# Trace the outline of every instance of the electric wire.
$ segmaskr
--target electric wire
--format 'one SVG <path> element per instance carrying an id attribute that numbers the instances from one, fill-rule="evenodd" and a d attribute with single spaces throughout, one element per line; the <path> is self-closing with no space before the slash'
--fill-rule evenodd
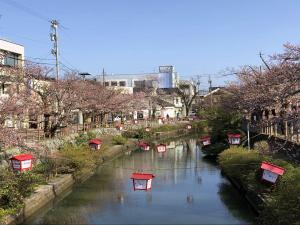
<path id="1" fill-rule="evenodd" d="M 1 1 L 8 5 L 9 5 L 22 11 L 28 13 L 26 14 L 30 14 L 30 15 L 39 19 L 43 21 L 50 22 L 50 19 L 47 18 L 41 14 L 37 12 L 36 11 L 29 8 L 28 7 L 21 4 L 20 3 L 13 0 L 0 0 Z"/>

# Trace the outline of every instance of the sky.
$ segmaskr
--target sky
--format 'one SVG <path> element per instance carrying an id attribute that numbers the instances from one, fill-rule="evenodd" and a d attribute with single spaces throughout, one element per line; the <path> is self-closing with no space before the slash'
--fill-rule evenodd
<path id="1" fill-rule="evenodd" d="M 223 77 L 219 75 L 225 73 L 228 69 L 235 68 L 245 65 L 260 65 L 259 52 L 263 53 L 265 57 L 274 53 L 283 51 L 283 44 L 289 42 L 295 44 L 300 44 L 299 12 L 300 0 L 253 0 L 249 1 L 235 0 L 87 0 L 83 1 L 67 0 L 0 0 L 0 37 L 21 44 L 25 47 L 25 55 L 26 59 L 52 64 L 54 58 L 51 54 L 52 45 L 49 34 L 50 30 L 50 20 L 57 19 L 62 25 L 59 30 L 59 41 L 60 61 L 65 65 L 64 70 L 75 69 L 95 75 L 101 73 L 104 67 L 107 73 L 143 73 L 158 71 L 158 65 L 174 65 L 182 79 L 188 79 L 199 74 L 202 88 L 208 87 L 208 74 L 210 74 L 213 82 L 213 86 L 223 85 L 235 78 L 231 76 Z"/>

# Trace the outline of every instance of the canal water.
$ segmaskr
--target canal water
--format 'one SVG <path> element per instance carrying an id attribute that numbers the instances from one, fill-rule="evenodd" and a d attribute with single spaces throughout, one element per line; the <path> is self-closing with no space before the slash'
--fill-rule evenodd
<path id="1" fill-rule="evenodd" d="M 62 200 L 42 210 L 37 214 L 27 220 L 25 224 L 252 224 L 255 216 L 245 200 L 239 194 L 226 178 L 222 176 L 218 166 L 203 158 L 200 148 L 194 139 L 188 139 L 169 142 L 165 153 L 157 153 L 154 148 L 149 151 L 132 151 L 123 156 L 105 164 L 97 170 L 96 174 L 83 183 L 75 186 L 70 194 Z M 155 174 L 151 191 L 134 191 L 130 177 L 132 173 L 139 171 Z"/>

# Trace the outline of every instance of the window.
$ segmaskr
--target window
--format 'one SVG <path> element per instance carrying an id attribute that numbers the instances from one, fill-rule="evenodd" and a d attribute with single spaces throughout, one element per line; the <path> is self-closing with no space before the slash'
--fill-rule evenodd
<path id="1" fill-rule="evenodd" d="M 18 56 L 17 54 L 9 53 L 5 56 L 4 61 L 4 65 L 11 66 L 13 67 L 18 65 Z"/>
<path id="2" fill-rule="evenodd" d="M 105 82 L 105 86 L 109 86 L 109 82 Z"/>
<path id="3" fill-rule="evenodd" d="M 125 87 L 126 86 L 126 82 L 124 81 L 120 81 L 119 84 L 119 86 Z"/>
<path id="4" fill-rule="evenodd" d="M 111 86 L 117 86 L 118 84 L 118 82 L 116 81 L 111 81 Z"/>

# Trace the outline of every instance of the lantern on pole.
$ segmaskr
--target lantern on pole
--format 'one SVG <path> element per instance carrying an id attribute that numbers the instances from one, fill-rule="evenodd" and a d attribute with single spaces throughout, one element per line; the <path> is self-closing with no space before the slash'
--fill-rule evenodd
<path id="1" fill-rule="evenodd" d="M 159 144 L 157 145 L 156 146 L 157 152 L 162 153 L 166 151 L 167 147 L 165 144 Z"/>
<path id="2" fill-rule="evenodd" d="M 148 143 L 141 141 L 138 143 L 139 148 L 143 149 L 141 150 L 149 151 L 150 149 L 150 145 Z"/>
<path id="3" fill-rule="evenodd" d="M 19 171 L 20 173 L 24 171 L 30 170 L 32 169 L 32 165 L 33 155 L 31 154 L 20 154 L 22 155 L 17 155 L 10 158 L 12 167 L 14 171 Z"/>
<path id="4" fill-rule="evenodd" d="M 203 146 L 207 146 L 211 144 L 211 137 L 210 136 L 206 136 L 204 137 L 203 137 L 199 140 L 201 141 Z"/>
<path id="5" fill-rule="evenodd" d="M 274 184 L 277 181 L 278 177 L 283 175 L 285 171 L 284 168 L 281 167 L 270 163 L 265 161 L 263 161 L 261 165 L 261 169 L 263 170 L 262 179 L 263 180 L 267 181 Z"/>
<path id="6" fill-rule="evenodd" d="M 227 134 L 229 144 L 232 145 L 239 145 L 241 141 L 241 135 L 239 134 L 235 134 L 229 133 L 231 134 Z"/>
<path id="7" fill-rule="evenodd" d="M 102 140 L 98 139 L 94 138 L 96 139 L 91 139 L 89 142 L 89 144 L 90 148 L 96 150 L 100 150 L 102 144 Z"/>
<path id="8" fill-rule="evenodd" d="M 152 187 L 152 181 L 155 176 L 153 174 L 143 173 L 133 173 L 131 177 L 132 181 L 133 181 L 133 185 L 134 191 L 137 190 L 144 190 L 146 191 L 151 189 Z"/>

